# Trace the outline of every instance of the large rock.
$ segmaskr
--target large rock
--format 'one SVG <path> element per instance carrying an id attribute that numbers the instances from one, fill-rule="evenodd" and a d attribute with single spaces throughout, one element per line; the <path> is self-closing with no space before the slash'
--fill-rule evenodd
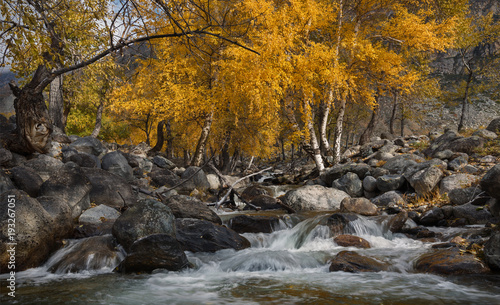
<path id="1" fill-rule="evenodd" d="M 171 171 L 167 169 L 163 169 L 158 167 L 153 167 L 152 171 L 147 175 L 151 178 L 151 184 L 154 186 L 159 187 L 163 186 L 172 187 L 179 184 L 181 180 L 178 176 Z"/>
<path id="2" fill-rule="evenodd" d="M 213 252 L 224 249 L 230 249 L 241 250 L 250 247 L 250 244 L 248 240 L 229 228 L 212 223 L 204 220 L 184 218 L 175 220 L 177 231 L 177 240 L 181 243 L 182 247 L 185 251 L 198 252 Z"/>
<path id="3" fill-rule="evenodd" d="M 79 166 L 72 162 L 68 162 L 56 173 L 55 173 L 46 181 L 42 185 L 38 195 L 43 196 L 58 197 L 66 202 L 72 211 L 72 217 L 78 217 L 82 211 L 90 207 L 90 196 L 89 196 L 92 186 L 87 178 Z"/>
<path id="4" fill-rule="evenodd" d="M 445 218 L 445 216 L 441 208 L 436 207 L 423 213 L 419 219 L 419 223 L 425 226 L 434 226 L 438 224 L 439 222 Z"/>
<path id="5" fill-rule="evenodd" d="M 27 193 L 32 197 L 37 197 L 39 193 L 40 188 L 43 183 L 42 178 L 38 175 L 34 169 L 22 166 L 17 166 L 10 169 L 13 181 L 19 189 L 23 190 Z"/>
<path id="6" fill-rule="evenodd" d="M 405 155 L 400 155 L 390 159 L 382 166 L 382 168 L 388 170 L 390 174 L 402 174 L 407 167 L 417 164 L 417 162 L 421 162 L 425 161 L 424 159 L 416 155 L 412 154 L 403 154 Z"/>
<path id="7" fill-rule="evenodd" d="M 5 192 L 16 188 L 14 184 L 7 174 L 6 174 L 2 171 L 0 171 L 0 194 L 4 193 Z"/>
<path id="8" fill-rule="evenodd" d="M 296 211 L 311 210 L 334 210 L 340 208 L 340 204 L 343 199 L 350 196 L 343 191 L 337 189 L 324 187 L 317 185 L 306 185 L 295 190 L 291 190 L 286 193 L 283 198 L 284 203 L 286 204 Z"/>
<path id="9" fill-rule="evenodd" d="M 69 145 L 69 147 L 74 149 L 79 152 L 91 154 L 97 156 L 98 156 L 102 154 L 107 150 L 104 146 L 98 139 L 89 136 L 87 137 L 79 138 Z"/>
<path id="10" fill-rule="evenodd" d="M 500 199 L 500 164 L 498 164 L 489 169 L 488 171 L 483 177 L 480 182 L 481 189 L 485 191 L 491 196 L 497 199 Z"/>
<path id="11" fill-rule="evenodd" d="M 464 154 L 455 158 L 451 161 L 448 164 L 448 169 L 455 171 L 459 171 L 468 165 L 468 155 Z"/>
<path id="12" fill-rule="evenodd" d="M 63 157 L 63 161 L 66 162 L 73 162 L 77 164 L 81 167 L 100 168 L 101 168 L 101 163 L 99 159 L 94 155 L 86 153 L 81 152 L 77 152 L 67 157 Z"/>
<path id="13" fill-rule="evenodd" d="M 345 213 L 354 213 L 367 216 L 374 216 L 378 214 L 377 206 L 369 200 L 365 198 L 351 198 L 347 197 L 342 200 L 340 207 L 340 212 Z"/>
<path id="14" fill-rule="evenodd" d="M 263 187 L 259 185 L 251 185 L 244 189 L 244 190 L 241 194 L 241 196 L 244 200 L 249 201 L 250 201 L 257 197 L 257 196 L 264 195 L 269 195 L 269 194 L 268 190 Z"/>
<path id="15" fill-rule="evenodd" d="M 359 219 L 359 215 L 352 213 L 336 213 L 327 218 L 326 224 L 329 228 L 332 236 L 335 236 L 343 234 L 350 234 L 355 233 L 353 228 L 350 224 L 355 221 Z"/>
<path id="16" fill-rule="evenodd" d="M 363 191 L 362 182 L 359 178 L 357 174 L 350 172 L 348 172 L 339 179 L 335 180 L 332 184 L 332 187 L 341 190 L 345 192 L 349 195 L 355 197 L 359 197 L 363 195 Z"/>
<path id="17" fill-rule="evenodd" d="M 204 191 L 209 189 L 210 187 L 210 183 L 209 183 L 205 173 L 201 168 L 193 166 L 191 166 L 187 168 L 186 169 L 181 176 L 182 181 L 183 180 L 189 180 L 196 189 Z M 188 188 L 187 190 L 191 191 L 192 189 Z M 186 186 L 191 185 L 191 184 L 186 184 Z"/>
<path id="18" fill-rule="evenodd" d="M 498 272 L 500 272 L 500 231 L 497 230 L 484 245 L 484 252 L 485 260 L 491 270 Z"/>
<path id="19" fill-rule="evenodd" d="M 274 231 L 274 228 L 278 227 L 279 223 L 279 218 L 274 216 L 255 216 L 243 215 L 239 215 L 234 217 L 229 220 L 228 225 L 230 228 L 238 233 L 270 233 Z"/>
<path id="20" fill-rule="evenodd" d="M 64 248 L 59 250 L 47 261 L 46 265 L 49 271 L 55 273 L 72 273 L 87 272 L 91 270 L 100 270 L 104 268 L 113 269 L 122 261 L 124 255 L 116 249 L 116 243 L 114 239 L 110 234 L 105 236 L 100 236 L 68 241 Z"/>
<path id="21" fill-rule="evenodd" d="M 103 204 L 115 208 L 130 207 L 136 204 L 137 198 L 130 185 L 125 179 L 101 169 L 93 168 L 82 168 L 85 175 L 90 181 L 92 188 L 90 192 L 90 200 L 97 205 Z"/>
<path id="22" fill-rule="evenodd" d="M 4 148 L 0 148 L 0 166 L 5 166 L 12 162 L 13 157 L 11 152 L 8 150 Z"/>
<path id="23" fill-rule="evenodd" d="M 455 205 L 461 205 L 472 201 L 482 193 L 482 191 L 477 187 L 469 187 L 467 188 L 460 188 L 452 189 L 452 190 L 448 192 L 448 197 L 451 203 Z"/>
<path id="24" fill-rule="evenodd" d="M 377 272 L 384 271 L 388 270 L 388 264 L 379 261 L 372 258 L 366 257 L 352 251 L 340 251 L 336 256 L 331 262 L 329 269 L 330 272 L 341 271 L 353 273 L 364 272 Z"/>
<path id="25" fill-rule="evenodd" d="M 449 131 L 444 134 L 435 140 L 424 152 L 425 155 L 432 157 L 437 153 L 441 151 L 448 150 L 455 152 L 460 152 L 470 154 L 474 153 L 474 150 L 483 146 L 485 142 L 485 139 L 477 136 L 468 137 L 466 138 L 458 136 L 455 132 Z"/>
<path id="26" fill-rule="evenodd" d="M 283 208 L 279 203 L 278 199 L 268 195 L 261 195 L 254 198 L 250 201 L 250 204 L 257 207 L 261 210 L 272 210 L 283 209 Z M 248 204 L 244 209 L 247 210 L 254 209 L 254 207 L 250 207 Z"/>
<path id="27" fill-rule="evenodd" d="M 15 260 L 15 270 L 16 272 L 40 266 L 48 257 L 54 247 L 53 220 L 36 199 L 30 197 L 24 191 L 16 190 L 11 190 L 0 194 L 0 268 L 4 273 L 13 268 L 8 268 L 9 262 L 12 258 Z M 15 220 L 15 229 L 13 235 L 9 235 L 9 227 L 12 232 L 12 226 L 8 226 Z"/>
<path id="28" fill-rule="evenodd" d="M 369 242 L 362 238 L 361 237 L 347 234 L 343 234 L 345 235 L 339 235 L 334 238 L 334 242 L 338 245 L 344 247 L 353 247 L 360 248 L 364 249 L 371 248 Z"/>
<path id="29" fill-rule="evenodd" d="M 153 163 L 159 167 L 171 170 L 173 170 L 176 166 L 173 162 L 161 156 L 155 156 L 153 159 Z"/>
<path id="30" fill-rule="evenodd" d="M 489 269 L 483 264 L 473 255 L 469 253 L 460 251 L 457 247 L 452 247 L 454 248 L 437 250 L 433 252 L 425 254 L 418 258 L 415 264 L 415 268 L 418 272 L 438 274 L 441 275 L 452 275 L 475 274 L 489 273 Z"/>
<path id="31" fill-rule="evenodd" d="M 219 224 L 222 224 L 220 217 L 204 203 L 197 199 L 189 196 L 181 195 L 174 195 L 165 200 L 165 204 L 172 210 L 173 215 L 177 218 L 193 218 L 206 220 L 212 222 Z"/>
<path id="32" fill-rule="evenodd" d="M 486 209 L 477 206 L 470 203 L 467 203 L 462 205 L 453 207 L 453 216 L 456 218 L 463 218 L 467 220 L 467 224 L 486 224 L 493 217 L 490 212 Z"/>
<path id="33" fill-rule="evenodd" d="M 432 166 L 425 169 L 419 171 L 412 175 L 409 181 L 410 185 L 415 189 L 416 193 L 420 196 L 426 196 L 431 194 L 443 177 L 443 173 L 441 169 L 436 166 Z"/>
<path id="34" fill-rule="evenodd" d="M 406 203 L 405 199 L 402 197 L 401 193 L 394 191 L 390 191 L 371 199 L 371 202 L 377 206 L 383 207 L 395 205 L 401 205 Z"/>
<path id="35" fill-rule="evenodd" d="M 67 202 L 59 197 L 47 196 L 39 196 L 37 200 L 47 213 L 52 217 L 53 221 L 53 231 L 54 239 L 59 242 L 66 238 L 70 238 L 73 232 L 74 218 L 72 215 L 72 210 L 67 203 Z"/>
<path id="36" fill-rule="evenodd" d="M 112 229 L 113 235 L 122 246 L 128 251 L 134 242 L 143 237 L 154 234 L 166 234 L 170 235 L 174 238 L 176 237 L 175 218 L 172 213 L 171 209 L 166 206 L 162 203 L 154 200 L 149 199 L 140 201 L 138 204 L 126 210 L 115 222 Z"/>
<path id="37" fill-rule="evenodd" d="M 38 157 L 25 162 L 24 166 L 34 169 L 40 176 L 44 181 L 54 174 L 58 172 L 60 168 L 64 165 L 63 162 L 55 158 L 45 155 L 39 155 Z"/>
<path id="38" fill-rule="evenodd" d="M 408 212 L 404 210 L 402 210 L 402 211 L 395 215 L 389 220 L 388 225 L 389 230 L 394 233 L 401 233 L 408 219 Z"/>
<path id="39" fill-rule="evenodd" d="M 80 224 L 96 224 L 111 220 L 112 221 L 116 220 L 121 214 L 115 209 L 102 204 L 95 207 L 89 209 L 82 213 L 78 219 Z"/>
<path id="40" fill-rule="evenodd" d="M 107 171 L 116 175 L 124 178 L 128 181 L 132 181 L 134 177 L 132 167 L 128 163 L 127 159 L 118 151 L 114 151 L 104 155 L 101 161 L 102 163 L 102 168 Z"/>
<path id="41" fill-rule="evenodd" d="M 363 189 L 368 192 L 375 192 L 377 189 L 377 180 L 375 177 L 371 176 L 367 176 L 363 179 L 362 186 L 363 184 Z"/>
<path id="42" fill-rule="evenodd" d="M 495 118 L 497 119 L 492 120 L 487 127 L 486 130 L 493 132 L 497 133 L 495 134 L 500 134 L 500 118 Z"/>
<path id="43" fill-rule="evenodd" d="M 385 192 L 397 190 L 401 188 L 406 180 L 405 179 L 402 175 L 384 175 L 377 178 L 377 187 L 381 192 Z"/>
<path id="44" fill-rule="evenodd" d="M 333 181 L 340 178 L 349 172 L 355 173 L 359 178 L 363 179 L 370 170 L 370 166 L 364 163 L 350 163 L 346 164 L 336 165 L 326 169 L 324 173 L 322 173 L 320 177 L 328 186 L 332 185 Z"/>
<path id="45" fill-rule="evenodd" d="M 466 188 L 470 186 L 477 181 L 477 177 L 473 175 L 467 174 L 455 174 L 443 178 L 440 183 L 439 189 L 440 189 L 441 194 L 448 193 L 452 190 L 457 189 L 461 189 Z"/>
<path id="46" fill-rule="evenodd" d="M 147 272 L 151 272 L 156 269 L 163 269 L 173 271 L 177 271 L 190 266 L 190 264 L 180 244 L 175 238 L 168 234 L 153 234 L 140 239 L 134 242 L 131 246 L 128 254 L 116 269 L 120 272 L 126 273 Z"/>

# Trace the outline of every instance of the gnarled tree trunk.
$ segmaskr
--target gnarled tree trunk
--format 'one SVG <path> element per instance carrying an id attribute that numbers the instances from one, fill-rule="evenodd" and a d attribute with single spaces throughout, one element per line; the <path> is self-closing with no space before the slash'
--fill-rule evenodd
<path id="1" fill-rule="evenodd" d="M 153 152 L 157 152 L 161 151 L 162 148 L 164 143 L 164 131 L 165 121 L 163 120 L 159 122 L 157 126 L 157 140 L 156 145 L 150 150 Z"/>
<path id="2" fill-rule="evenodd" d="M 94 128 L 92 134 L 91 132 L 91 137 L 95 138 L 99 135 L 102 125 L 102 115 L 104 107 L 104 100 L 101 98 L 100 102 L 97 109 L 96 116 L 96 120 Z"/>
<path id="3" fill-rule="evenodd" d="M 199 140 L 191 162 L 192 167 L 193 166 L 201 166 L 201 165 L 203 161 L 203 156 L 205 151 L 206 145 L 209 135 L 213 119 L 213 110 L 211 113 L 206 116 Z"/>
<path id="4" fill-rule="evenodd" d="M 52 81 L 50 85 L 49 102 L 49 113 L 53 126 L 59 128 L 62 133 L 65 133 L 64 114 L 63 89 L 63 75 L 59 75 Z"/>

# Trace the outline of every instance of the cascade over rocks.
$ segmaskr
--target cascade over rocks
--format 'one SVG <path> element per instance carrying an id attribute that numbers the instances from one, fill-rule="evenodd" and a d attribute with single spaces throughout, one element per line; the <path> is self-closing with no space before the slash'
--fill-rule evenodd
<path id="1" fill-rule="evenodd" d="M 350 223 L 355 221 L 359 219 L 359 215 L 352 213 L 336 213 L 327 218 L 326 224 L 329 228 L 333 236 L 344 234 L 355 233 L 350 230 L 349 225 Z"/>
<path id="2" fill-rule="evenodd" d="M 238 233 L 269 233 L 273 232 L 274 228 L 277 228 L 279 224 L 279 218 L 272 216 L 257 216 L 239 215 L 230 219 L 228 223 L 229 228 L 233 230 Z"/>

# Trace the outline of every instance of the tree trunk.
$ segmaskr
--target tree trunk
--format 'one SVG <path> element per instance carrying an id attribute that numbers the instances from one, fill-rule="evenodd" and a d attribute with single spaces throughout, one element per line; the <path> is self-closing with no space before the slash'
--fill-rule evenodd
<path id="1" fill-rule="evenodd" d="M 323 156 L 332 156 L 332 151 L 329 144 L 327 135 L 327 131 L 328 119 L 331 108 L 331 104 L 333 100 L 333 90 L 329 90 L 329 94 L 327 100 L 320 103 L 319 131 L 320 141 L 320 149 Z"/>
<path id="2" fill-rule="evenodd" d="M 191 162 L 192 167 L 193 166 L 201 166 L 201 165 L 203 161 L 203 157 L 210 131 L 213 119 L 213 111 L 208 115 L 206 116 L 199 140 Z"/>
<path id="3" fill-rule="evenodd" d="M 307 120 L 306 125 L 309 132 L 310 140 L 308 146 L 304 144 L 303 146 L 304 150 L 312 156 L 316 166 L 317 170 L 320 172 L 324 171 L 325 167 L 324 164 L 323 159 L 314 128 L 313 121 L 313 117 L 307 117 L 306 120 Z M 308 104 L 308 100 L 305 98 L 304 105 L 304 109 L 311 108 Z"/>
<path id="4" fill-rule="evenodd" d="M 390 120 L 389 125 L 390 132 L 393 136 L 395 133 L 394 126 L 396 115 L 397 108 L 398 102 L 398 97 L 397 93 L 394 93 L 394 98 L 392 111 Z"/>
<path id="5" fill-rule="evenodd" d="M 100 102 L 97 109 L 95 126 L 93 131 L 91 135 L 91 137 L 95 138 L 99 135 L 102 125 L 102 115 L 104 107 L 104 99 L 101 98 Z"/>
<path id="6" fill-rule="evenodd" d="M 164 131 L 165 121 L 163 120 L 159 122 L 157 126 L 157 140 L 156 145 L 150 150 L 153 152 L 157 152 L 161 151 L 162 148 L 164 143 Z"/>
<path id="7" fill-rule="evenodd" d="M 373 134 L 373 132 L 378 122 L 379 114 L 379 95 L 377 95 L 376 100 L 376 104 L 374 108 L 373 109 L 372 115 L 370 121 L 368 125 L 360 137 L 359 144 L 362 145 L 368 143 Z"/>
<path id="8" fill-rule="evenodd" d="M 230 172 L 231 168 L 231 157 L 229 151 L 229 145 L 231 136 L 231 132 L 229 131 L 228 131 L 225 138 L 223 147 L 222 147 L 219 165 L 219 169 L 223 172 L 221 173 L 227 174 Z"/>
<path id="9" fill-rule="evenodd" d="M 59 75 L 52 81 L 50 85 L 49 100 L 49 113 L 53 126 L 59 129 L 63 133 L 65 133 L 64 116 L 63 88 L 63 75 Z"/>
<path id="10" fill-rule="evenodd" d="M 469 75 L 467 81 L 464 96 L 462 103 L 462 108 L 460 120 L 458 126 L 458 131 L 461 132 L 466 128 L 469 109 L 469 104 L 468 100 L 469 96 L 470 85 L 472 81 L 473 77 L 473 75 L 472 71 L 469 71 Z"/>
<path id="11" fill-rule="evenodd" d="M 333 159 L 333 163 L 336 164 L 340 163 L 341 159 L 341 143 L 343 128 L 344 114 L 345 116 L 346 101 L 347 97 L 343 95 L 340 105 L 335 128 L 334 138 Z"/>
<path id="12" fill-rule="evenodd" d="M 173 142 L 174 139 L 172 135 L 171 125 L 170 121 L 171 120 L 167 121 L 165 125 L 166 133 L 166 143 L 167 141 L 166 154 L 168 159 L 172 159 L 174 157 L 174 153 Z"/>
<path id="13" fill-rule="evenodd" d="M 404 131 L 406 118 L 405 113 L 404 105 L 402 102 L 401 107 L 401 112 L 400 135 L 402 137 L 404 137 Z"/>

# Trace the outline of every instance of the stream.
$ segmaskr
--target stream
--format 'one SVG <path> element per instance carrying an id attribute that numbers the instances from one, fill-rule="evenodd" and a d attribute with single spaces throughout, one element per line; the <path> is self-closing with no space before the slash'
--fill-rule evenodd
<path id="1" fill-rule="evenodd" d="M 56 252 L 44 266 L 17 273 L 17 286 L 15 299 L 2 294 L 0 304 L 218 304 L 472 304 L 500 304 L 500 275 L 443 277 L 435 275 L 414 273 L 413 263 L 421 254 L 430 250 L 432 244 L 410 239 L 401 234 L 393 234 L 385 228 L 386 220 L 379 217 L 362 217 L 349 225 L 348 232 L 366 239 L 372 245 L 371 249 L 344 248 L 335 244 L 327 227 L 319 224 L 328 215 L 322 214 L 300 219 L 288 217 L 270 234 L 243 234 L 251 243 L 251 247 L 241 251 L 223 250 L 213 253 L 186 253 L 194 268 L 178 272 L 159 271 L 152 274 L 127 275 L 112 273 L 117 260 L 89 261 L 89 265 L 103 267 L 97 271 L 87 271 L 80 273 L 53 274 L 47 271 L 67 249 L 66 247 Z M 374 273 L 329 272 L 329 261 L 342 250 L 350 250 L 391 264 L 391 271 Z M 459 228 L 439 229 L 442 234 L 450 238 L 460 233 Z M 0 277 L 3 286 L 7 277 L 4 273 Z M 232 215 L 220 215 L 224 219 Z"/>

